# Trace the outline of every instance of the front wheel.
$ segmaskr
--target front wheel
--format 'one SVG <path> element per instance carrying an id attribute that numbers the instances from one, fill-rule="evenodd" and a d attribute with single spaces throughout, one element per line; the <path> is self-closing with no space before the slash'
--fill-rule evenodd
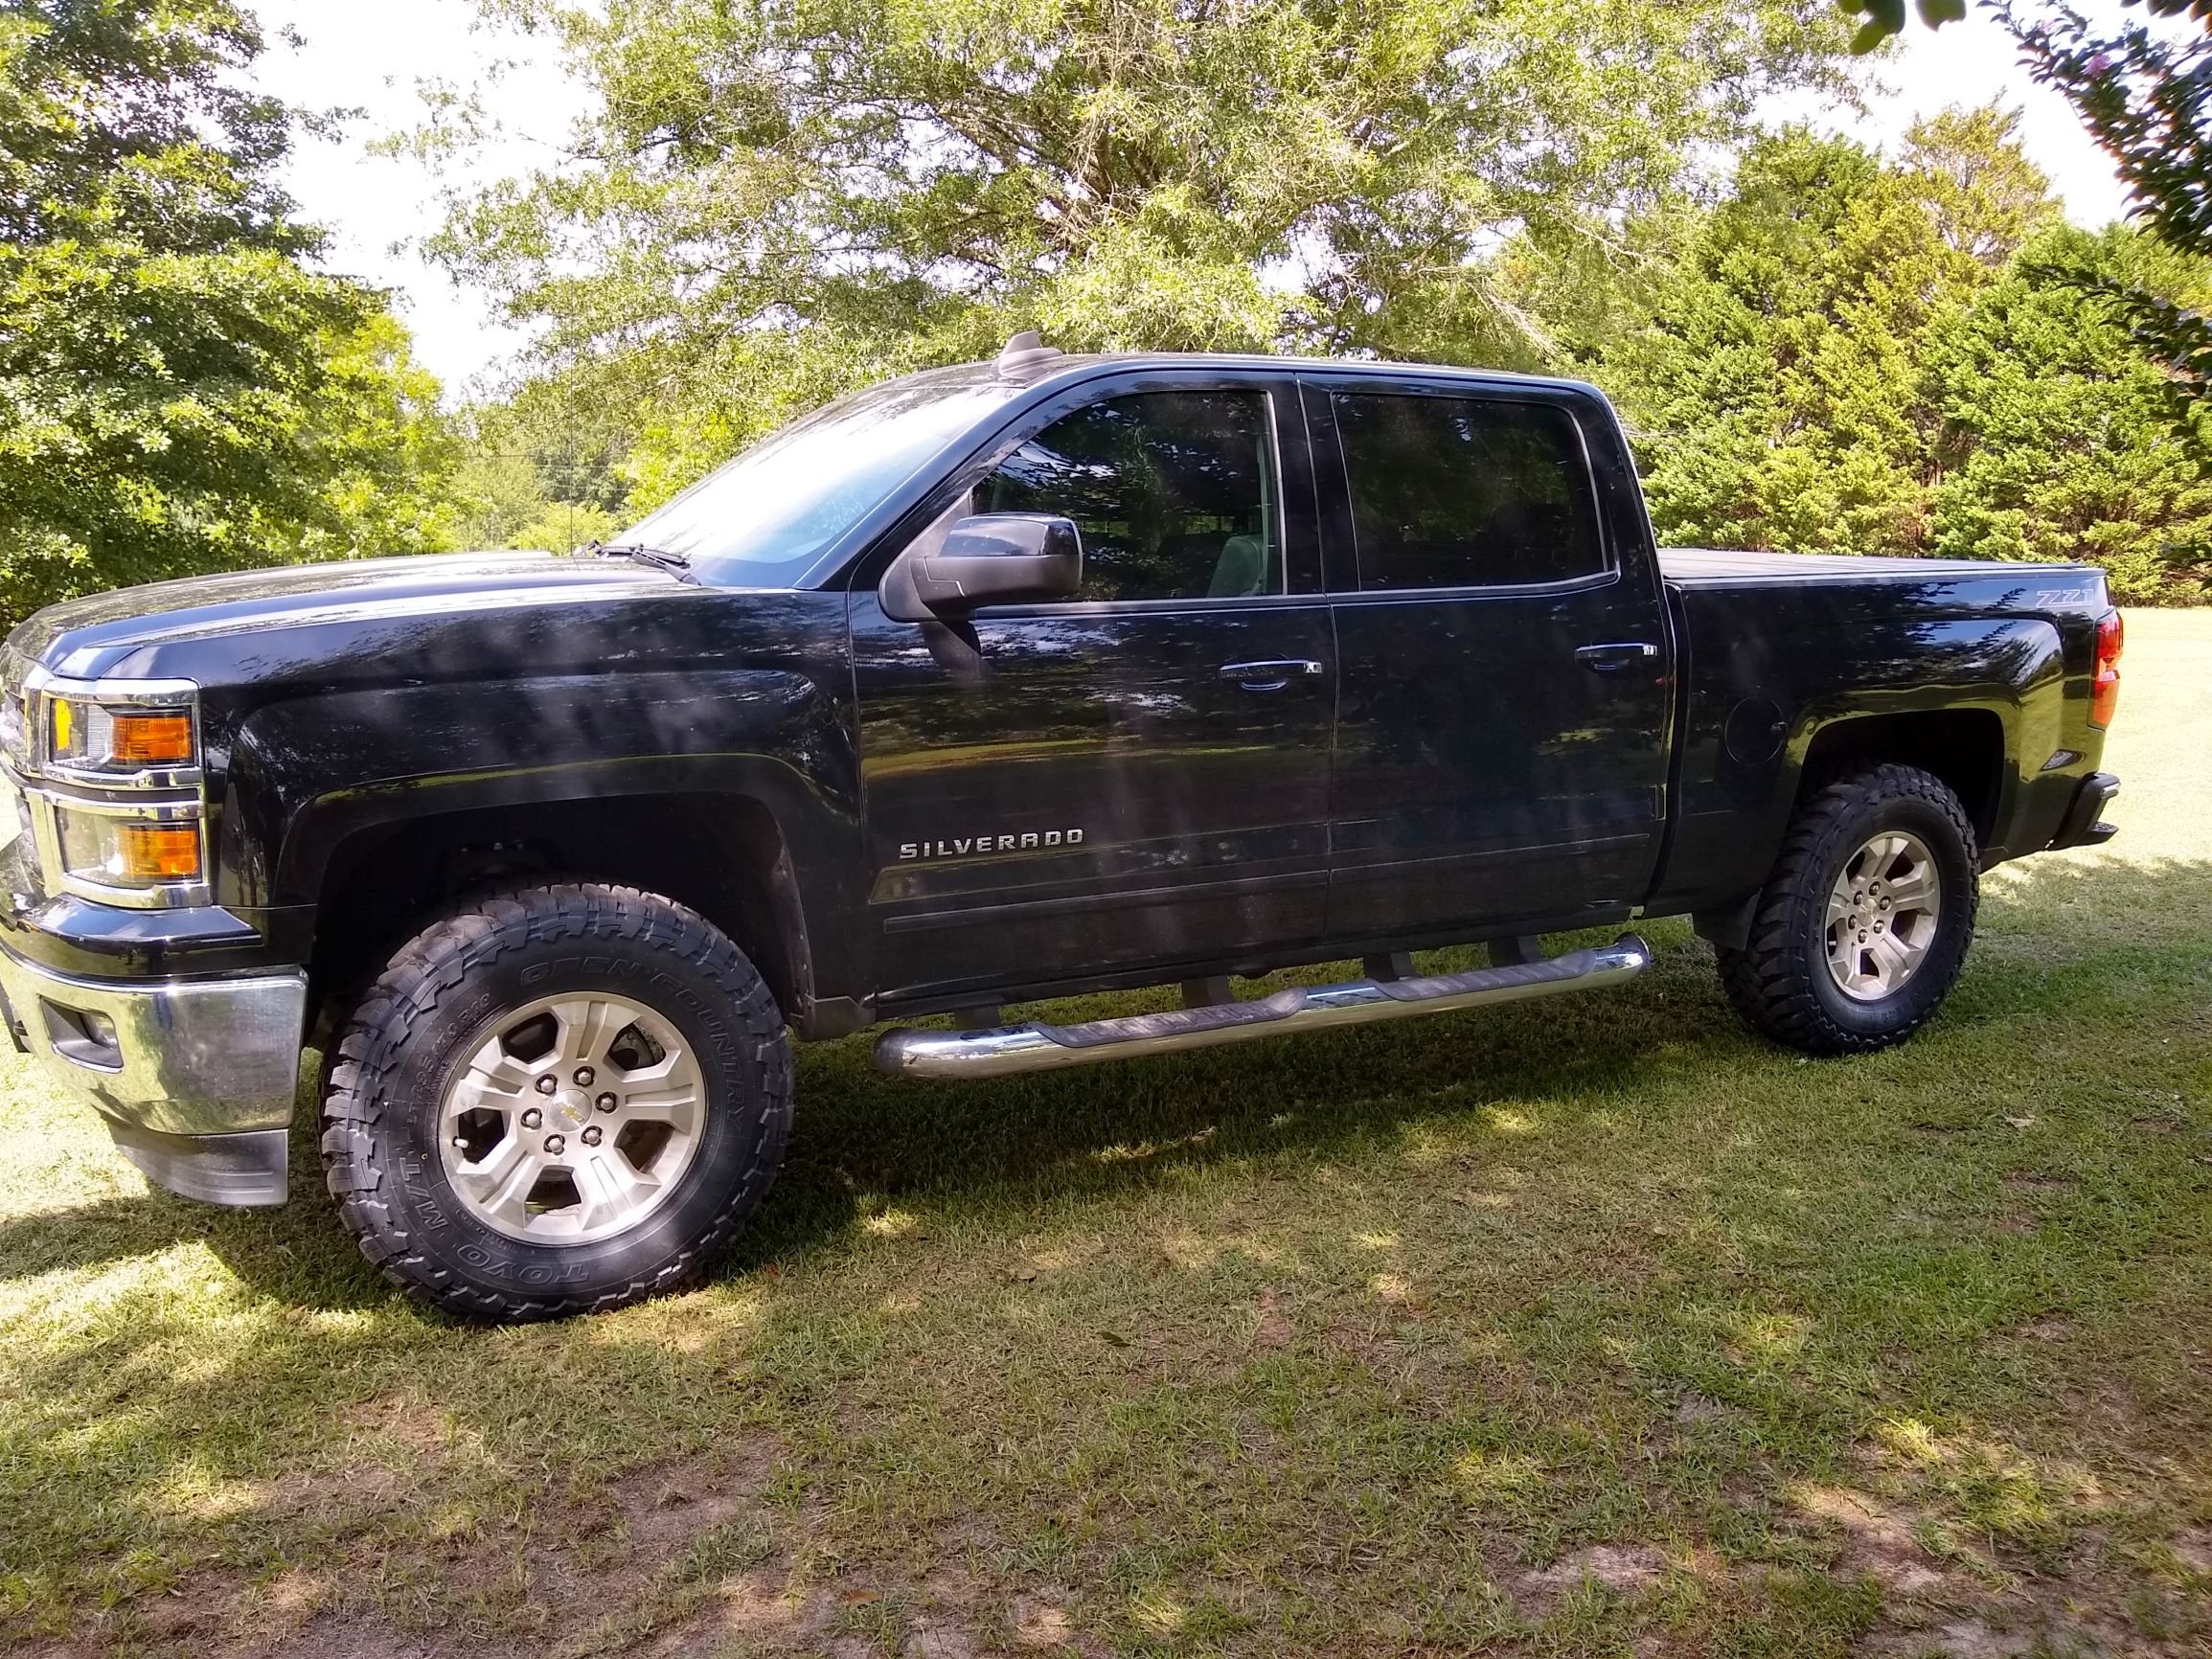
<path id="1" fill-rule="evenodd" d="M 1978 905 L 1978 854 L 1972 826 L 1955 793 L 1935 776 L 1912 767 L 1882 763 L 1831 783 L 1801 804 L 1775 869 L 1758 898 L 1745 947 L 1718 951 L 1722 981 L 1732 1002 L 1751 1025 L 1777 1041 L 1821 1056 L 1867 1052 L 1903 1041 L 1932 1016 L 1963 969 Z"/>
<path id="2" fill-rule="evenodd" d="M 329 1186 L 365 1255 L 414 1298 L 467 1316 L 512 1322 L 617 1307 L 687 1283 L 763 1199 L 784 1151 L 792 1105 L 789 1045 L 778 1009 L 759 974 L 728 937 L 681 904 L 629 888 L 579 883 L 536 888 L 487 898 L 428 928 L 397 954 L 345 1029 L 325 1103 L 323 1149 Z"/>

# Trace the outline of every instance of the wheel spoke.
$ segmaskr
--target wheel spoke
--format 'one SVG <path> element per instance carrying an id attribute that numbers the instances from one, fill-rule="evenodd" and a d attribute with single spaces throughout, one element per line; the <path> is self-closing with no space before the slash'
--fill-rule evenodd
<path id="1" fill-rule="evenodd" d="M 624 1158 L 604 1148 L 587 1152 L 569 1166 L 581 1200 L 578 1223 L 580 1230 L 589 1230 L 623 1217 L 642 1207 L 660 1184 L 648 1173 L 637 1170 Z"/>
<path id="2" fill-rule="evenodd" d="M 688 1082 L 661 1089 L 630 1093 L 625 1099 L 621 1113 L 625 1120 L 666 1124 L 678 1133 L 689 1134 L 696 1126 L 698 1105 L 698 1094 L 696 1086 Z"/>
<path id="3" fill-rule="evenodd" d="M 1901 910 L 1924 908 L 1931 908 L 1937 893 L 1937 885 L 1931 865 L 1925 860 L 1913 864 L 1904 873 L 1885 883 L 1883 897 L 1890 898 L 1894 908 Z"/>
<path id="4" fill-rule="evenodd" d="M 552 1011 L 561 1032 L 557 1050 L 563 1064 L 604 1062 L 606 1048 L 634 1016 L 627 1006 L 598 997 L 575 997 L 557 1003 Z"/>
<path id="5" fill-rule="evenodd" d="M 1899 988 L 1913 966 L 1908 950 L 1894 936 L 1884 932 L 1871 937 L 1865 948 L 1873 960 L 1876 969 L 1875 978 L 1884 994 Z"/>
<path id="6" fill-rule="evenodd" d="M 482 1211 L 518 1229 L 528 1221 L 527 1199 L 546 1170 L 545 1159 L 516 1134 L 511 1133 L 480 1166 L 453 1170 L 453 1177 Z"/>
<path id="7" fill-rule="evenodd" d="M 456 1119 L 465 1112 L 480 1109 L 497 1113 L 511 1121 L 530 1094 L 533 1069 L 506 1053 L 499 1039 L 495 1037 L 479 1048 L 446 1096 L 440 1128 L 449 1134 Z"/>
<path id="8" fill-rule="evenodd" d="M 1842 926 L 1846 921 L 1854 906 L 1854 895 L 1846 880 L 1832 891 L 1827 909 L 1826 925 L 1830 927 Z"/>

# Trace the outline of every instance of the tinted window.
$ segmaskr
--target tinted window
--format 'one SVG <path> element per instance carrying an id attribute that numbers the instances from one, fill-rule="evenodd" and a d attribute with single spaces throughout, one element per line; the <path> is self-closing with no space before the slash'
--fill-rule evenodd
<path id="1" fill-rule="evenodd" d="M 1083 598 L 1102 601 L 1249 596 L 1282 591 L 1282 565 L 1272 439 L 1265 392 L 1213 391 L 1135 394 L 1094 404 L 1061 419 L 1029 441 L 978 488 L 975 511 L 1050 513 L 1074 520 L 1081 532 L 1083 555 Z"/>
<path id="2" fill-rule="evenodd" d="M 613 538 L 611 545 L 650 547 L 688 557 L 708 580 L 741 586 L 779 586 L 800 580 L 821 556 L 922 466 L 1014 394 L 1013 388 L 991 381 L 969 384 L 973 370 L 930 372 L 871 388 L 837 400 L 764 440 Z"/>
<path id="3" fill-rule="evenodd" d="M 1357 540 L 1359 586 L 1364 591 L 1555 582 L 1596 573 L 1605 565 L 1589 476 L 1576 425 L 1566 411 L 1548 405 L 1439 397 L 1338 394 L 1333 400 L 1345 456 Z"/>

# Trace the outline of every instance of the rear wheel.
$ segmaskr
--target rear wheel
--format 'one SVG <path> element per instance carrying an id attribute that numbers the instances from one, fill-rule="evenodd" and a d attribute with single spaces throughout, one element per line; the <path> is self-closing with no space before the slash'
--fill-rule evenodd
<path id="1" fill-rule="evenodd" d="M 1973 829 L 1956 795 L 1941 780 L 1915 768 L 1886 763 L 1828 784 L 1803 804 L 1787 836 L 1780 860 L 1758 898 L 1746 946 L 1718 951 L 1722 983 L 1735 1006 L 1753 1026 L 1777 1040 L 1820 1056 L 1865 1052 L 1903 1041 L 1933 1015 L 1964 966 L 1978 902 L 1977 852 Z"/>
<path id="2" fill-rule="evenodd" d="M 325 1105 L 324 1155 L 329 1184 L 366 1256 L 415 1298 L 470 1316 L 513 1322 L 618 1307 L 684 1284 L 760 1203 L 779 1164 L 790 1123 L 790 1058 L 782 1019 L 762 979 L 731 940 L 686 907 L 633 889 L 584 883 L 536 888 L 486 899 L 429 928 L 400 951 L 358 1007 L 341 1040 Z"/>

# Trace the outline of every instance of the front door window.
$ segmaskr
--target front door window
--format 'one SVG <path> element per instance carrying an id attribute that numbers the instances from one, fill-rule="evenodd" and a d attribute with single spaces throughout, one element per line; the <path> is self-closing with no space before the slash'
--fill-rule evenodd
<path id="1" fill-rule="evenodd" d="M 1081 531 L 1084 556 L 1082 599 L 1113 602 L 1253 597 L 1283 592 L 1281 515 L 1267 396 L 1255 390 L 1140 393 L 1092 404 L 1061 419 L 1026 443 L 982 484 L 974 511 L 1054 514 L 1071 519 Z"/>

